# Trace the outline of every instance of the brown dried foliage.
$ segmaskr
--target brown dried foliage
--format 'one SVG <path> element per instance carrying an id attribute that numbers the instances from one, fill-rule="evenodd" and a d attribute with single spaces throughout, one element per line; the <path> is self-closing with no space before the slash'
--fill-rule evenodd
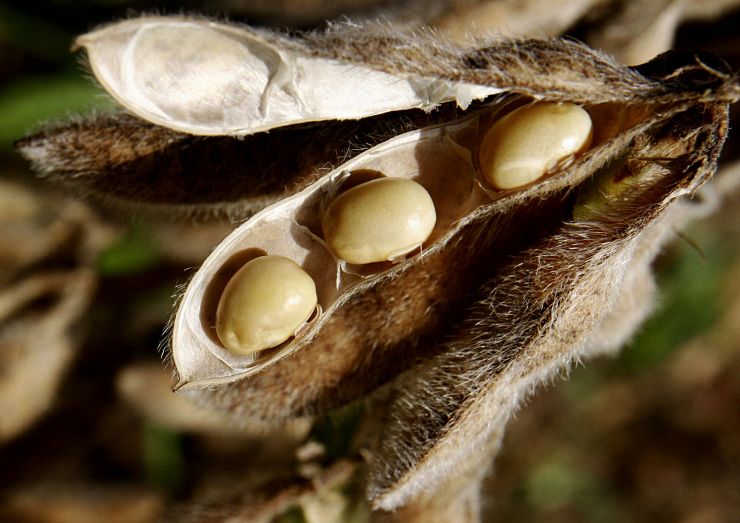
<path id="1" fill-rule="evenodd" d="M 0 201 L 4 202 L 0 230 L 0 258 L 2 265 L 0 276 L 0 444 L 10 440 L 31 426 L 53 404 L 57 388 L 76 352 L 79 341 L 79 324 L 93 293 L 96 278 L 92 264 L 96 255 L 109 238 L 109 232 L 100 226 L 96 216 L 82 204 L 66 201 L 47 195 L 37 194 L 29 187 L 5 179 L 0 185 Z"/>

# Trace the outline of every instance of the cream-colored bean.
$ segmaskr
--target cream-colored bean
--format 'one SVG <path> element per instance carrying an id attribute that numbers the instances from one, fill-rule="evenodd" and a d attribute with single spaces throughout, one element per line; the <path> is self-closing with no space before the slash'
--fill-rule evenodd
<path id="1" fill-rule="evenodd" d="M 589 114 L 581 107 L 571 103 L 537 102 L 516 109 L 499 120 L 489 129 L 482 141 L 479 152 L 479 161 L 483 174 L 489 183 L 496 189 L 512 189 L 526 185 L 538 179 L 563 160 L 584 150 L 590 145 L 592 134 L 592 123 Z"/>
<path id="2" fill-rule="evenodd" d="M 409 179 L 388 177 L 375 180 L 354 187 L 339 195 L 329 206 L 322 220 L 324 237 L 333 253 L 341 259 L 354 264 L 364 264 L 389 260 L 412 251 L 420 246 L 430 236 L 436 221 L 436 214 L 433 202 L 428 192 L 419 184 Z"/>
<path id="3" fill-rule="evenodd" d="M 313 279 L 298 265 L 290 259 L 280 256 L 262 256 L 247 263 L 233 276 L 226 286 L 218 304 L 216 326 L 218 337 L 226 348 L 233 353 L 246 355 L 276 346 L 290 338 L 301 325 L 312 315 L 317 303 L 316 287 Z"/>

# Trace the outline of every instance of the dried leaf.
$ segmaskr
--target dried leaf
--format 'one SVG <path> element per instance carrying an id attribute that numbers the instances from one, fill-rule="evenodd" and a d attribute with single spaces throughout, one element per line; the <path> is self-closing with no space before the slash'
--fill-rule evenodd
<path id="1" fill-rule="evenodd" d="M 326 491 L 313 496 L 307 496 L 299 501 L 306 523 L 344 523 L 348 502 L 347 497 L 336 491 Z"/>
<path id="2" fill-rule="evenodd" d="M 684 11 L 686 20 L 712 20 L 717 19 L 721 16 L 728 13 L 737 8 L 739 4 L 738 0 L 689 0 L 685 2 Z"/>
<path id="3" fill-rule="evenodd" d="M 28 278 L 11 287 L 0 290 L 0 442 L 5 442 L 25 430 L 53 404 L 58 386 L 65 371 L 75 354 L 77 345 L 70 332 L 70 327 L 83 311 L 89 302 L 95 278 L 91 271 L 83 269 L 66 273 L 46 273 Z M 50 300 L 52 305 L 45 307 L 34 307 L 34 303 Z"/>
<path id="4" fill-rule="evenodd" d="M 588 33 L 587 38 L 590 44 L 613 54 L 621 61 L 628 64 L 639 64 L 671 48 L 676 29 L 683 16 L 685 1 L 663 0 L 644 4 L 636 2 L 618 2 L 607 11 L 604 24 L 600 24 Z"/>
<path id="5" fill-rule="evenodd" d="M 19 183 L 8 180 L 0 180 L 0 239 L 0 284 L 4 284 L 17 277 L 19 273 L 35 265 L 57 261 L 70 253 L 87 259 L 105 240 L 98 234 L 107 235 L 92 225 L 80 242 L 77 236 L 82 225 L 87 220 L 92 220 L 87 209 L 81 205 L 69 202 L 64 202 L 38 194 L 30 188 Z"/>
<path id="6" fill-rule="evenodd" d="M 96 255 L 110 239 L 110 233 L 87 208 L 78 203 L 66 202 L 37 193 L 17 183 L 3 180 L 0 184 L 0 200 L 5 202 L 0 230 L 0 258 L 2 265 L 0 278 L 0 442 L 4 442 L 23 432 L 51 406 L 62 378 L 76 352 L 79 336 L 74 330 L 91 299 L 96 279 L 92 264 Z"/>

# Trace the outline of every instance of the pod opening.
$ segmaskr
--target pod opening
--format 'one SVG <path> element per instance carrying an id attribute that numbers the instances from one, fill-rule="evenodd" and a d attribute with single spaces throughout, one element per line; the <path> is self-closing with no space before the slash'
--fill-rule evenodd
<path id="1" fill-rule="evenodd" d="M 467 223 L 500 206 L 497 202 L 505 198 L 520 198 L 527 187 L 546 181 L 549 192 L 565 189 L 556 181 L 559 175 L 591 160 L 590 151 L 614 137 L 629 125 L 636 125 L 644 114 L 643 108 L 611 105 L 575 107 L 594 121 L 591 145 L 548 165 L 537 179 L 524 186 L 508 189 L 495 189 L 487 183 L 479 161 L 481 143 L 492 126 L 518 109 L 542 103 L 525 96 L 504 95 L 454 121 L 405 133 L 371 148 L 346 162 L 304 190 L 265 209 L 234 231 L 205 262 L 199 274 L 209 292 L 198 296 L 197 284 L 187 291 L 200 308 L 199 332 L 191 332 L 188 341 L 203 360 L 214 357 L 226 365 L 218 380 L 223 383 L 251 374 L 298 350 L 311 341 L 339 307 L 381 279 L 394 277 L 415 263 L 424 263 L 424 257 L 442 249 Z M 227 275 L 235 272 L 233 265 L 246 262 L 255 253 L 284 256 L 294 261 L 316 281 L 319 309 L 282 345 L 244 356 L 228 353 L 215 334 L 215 296 L 224 288 Z M 427 238 L 402 255 L 391 259 L 358 264 L 345 261 L 330 248 L 322 226 L 322 220 L 333 201 L 352 190 L 372 182 L 390 178 L 398 178 L 412 181 L 424 188 L 433 203 L 436 220 Z M 602 122 L 606 122 L 607 130 L 597 129 Z"/>

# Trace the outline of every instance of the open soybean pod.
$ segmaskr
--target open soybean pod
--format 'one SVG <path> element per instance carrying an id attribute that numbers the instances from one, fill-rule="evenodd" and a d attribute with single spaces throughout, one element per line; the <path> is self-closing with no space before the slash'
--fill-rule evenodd
<path id="1" fill-rule="evenodd" d="M 78 38 L 77 44 L 87 50 L 93 72 L 102 85 L 125 107 L 144 119 L 169 128 L 199 135 L 246 135 L 296 123 L 338 119 L 354 119 L 415 107 L 430 108 L 443 101 L 455 100 L 464 105 L 498 90 L 490 87 L 462 82 L 446 82 L 421 76 L 405 79 L 365 64 L 317 54 L 317 48 L 308 43 L 269 32 L 199 20 L 154 17 L 131 20 L 106 27 Z"/>
<path id="2" fill-rule="evenodd" d="M 576 42 L 560 40 L 495 41 L 460 47 L 427 34 L 406 34 L 371 26 L 342 27 L 291 37 L 200 20 L 145 18 L 108 27 L 80 39 L 102 84 L 136 116 L 186 133 L 243 135 L 246 142 L 259 139 L 260 132 L 295 123 L 318 122 L 308 129 L 342 126 L 336 120 L 370 117 L 374 125 L 403 123 L 396 134 L 357 149 L 323 176 L 293 185 L 290 195 L 265 208 L 239 227 L 207 258 L 186 289 L 174 318 L 171 348 L 179 385 L 202 403 L 242 416 L 285 417 L 317 413 L 357 399 L 385 384 L 391 393 L 377 396 L 386 416 L 369 464 L 369 493 L 376 508 L 396 509 L 458 475 L 481 477 L 480 449 L 496 450 L 510 414 L 534 387 L 583 356 L 618 347 L 648 313 L 652 302 L 649 263 L 672 229 L 697 206 L 688 198 L 712 176 L 727 129 L 728 104 L 739 97 L 735 78 L 709 57 L 691 53 L 665 55 L 638 68 L 627 68 Z M 414 251 L 388 261 L 356 266 L 339 259 L 328 247 L 320 222 L 330 202 L 349 188 L 380 177 L 405 178 L 419 183 L 432 198 L 437 217 L 430 235 Z M 266 254 L 286 257 L 300 266 L 316 284 L 318 311 L 283 344 L 246 356 L 231 354 L 220 342 L 214 330 L 217 301 L 228 280 L 246 261 Z M 507 189 L 496 189 L 484 177 L 480 151 L 488 131 L 514 110 L 539 102 L 575 104 L 586 112 L 592 124 L 590 144 L 545 165 L 540 177 Z M 295 153 L 294 143 L 271 142 L 276 162 Z M 431 125 L 415 128 L 420 108 L 430 110 Z M 464 495 L 444 510 L 461 510 Z M 610 190 L 593 190 L 593 184 L 606 184 Z"/>

